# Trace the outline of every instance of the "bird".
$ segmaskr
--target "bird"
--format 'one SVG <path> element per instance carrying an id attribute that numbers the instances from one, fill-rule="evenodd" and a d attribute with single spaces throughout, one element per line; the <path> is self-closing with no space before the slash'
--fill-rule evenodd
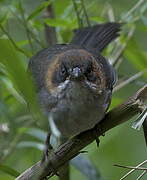
<path id="1" fill-rule="evenodd" d="M 36 91 L 40 105 L 42 110 L 48 118 L 49 124 L 52 134 L 56 137 L 63 137 L 67 139 L 75 136 L 83 132 L 92 128 L 102 120 L 106 113 L 110 105 L 112 96 L 112 91 L 117 79 L 117 75 L 115 70 L 105 57 L 104 58 L 101 54 L 108 44 L 114 40 L 119 36 L 121 28 L 121 24 L 116 22 L 106 22 L 108 23 L 98 24 L 88 27 L 80 28 L 74 31 L 73 37 L 69 43 L 63 44 L 56 44 L 51 47 L 44 49 L 40 51 L 30 59 L 28 67 L 32 75 L 33 80 L 37 90 Z"/>

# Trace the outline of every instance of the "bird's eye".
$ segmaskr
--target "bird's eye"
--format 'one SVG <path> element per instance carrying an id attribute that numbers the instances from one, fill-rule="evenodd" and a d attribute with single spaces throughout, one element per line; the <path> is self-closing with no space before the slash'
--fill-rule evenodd
<path id="1" fill-rule="evenodd" d="M 90 67 L 87 71 L 87 74 L 89 74 L 93 71 L 92 70 Z"/>
<path id="2" fill-rule="evenodd" d="M 66 75 L 67 74 L 67 70 L 66 67 L 62 64 L 60 67 L 60 74 L 62 75 Z"/>
<path id="3" fill-rule="evenodd" d="M 56 69 L 56 70 L 53 75 L 52 77 L 52 81 L 54 84 L 58 84 L 64 82 L 66 79 L 68 75 L 67 72 L 66 67 L 62 66 L 61 65 L 59 69 Z"/>
<path id="4" fill-rule="evenodd" d="M 61 81 L 65 81 L 67 77 L 67 71 L 65 67 L 63 66 L 60 70 L 60 77 Z"/>
<path id="5" fill-rule="evenodd" d="M 63 67 L 61 70 L 62 75 L 65 75 L 66 73 L 66 69 Z"/>
<path id="6" fill-rule="evenodd" d="M 96 76 L 94 72 L 90 69 L 89 69 L 86 74 L 88 80 L 92 82 L 96 81 Z"/>

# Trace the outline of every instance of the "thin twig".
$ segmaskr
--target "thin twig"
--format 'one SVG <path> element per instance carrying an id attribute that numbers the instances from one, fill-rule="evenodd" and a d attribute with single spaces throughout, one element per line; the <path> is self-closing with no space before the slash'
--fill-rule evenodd
<path id="1" fill-rule="evenodd" d="M 90 27 L 91 26 L 87 12 L 85 7 L 84 0 L 79 0 L 81 1 L 81 5 L 86 19 L 87 25 Z"/>
<path id="2" fill-rule="evenodd" d="M 105 17 L 106 13 L 107 15 L 108 7 L 108 2 L 105 2 L 102 9 L 100 16 L 101 17 Z"/>
<path id="3" fill-rule="evenodd" d="M 79 10 L 78 12 L 78 7 L 75 0 L 72 0 L 75 11 L 77 18 L 79 28 L 82 28 L 83 26 L 82 19 L 81 21 Z"/>
<path id="4" fill-rule="evenodd" d="M 20 12 L 24 25 L 26 32 L 26 33 L 29 43 L 32 53 L 34 52 L 34 50 L 31 37 L 30 34 L 30 33 L 27 22 L 25 16 L 25 14 L 24 9 L 23 9 L 21 0 L 19 0 Z"/>
<path id="5" fill-rule="evenodd" d="M 115 92 L 119 90 L 127 85 L 135 80 L 140 77 L 146 72 L 147 72 L 147 68 L 146 70 L 139 72 L 136 74 L 132 76 L 128 79 L 122 82 L 115 87 L 114 86 L 113 92 Z"/>
<path id="6" fill-rule="evenodd" d="M 33 40 L 36 41 L 37 44 L 40 45 L 41 48 L 45 48 L 44 44 L 38 39 L 35 37 L 38 35 L 34 34 L 34 32 L 29 29 L 28 30 L 31 35 Z M 12 10 L 14 9 L 9 8 L 9 9 L 13 15 L 17 20 L 18 22 L 24 26 L 24 24 L 22 20 L 21 20 L 19 16 L 17 16 L 17 14 Z"/>
<path id="7" fill-rule="evenodd" d="M 114 67 L 115 67 L 116 70 L 119 68 L 124 59 L 123 57 L 120 57 Z"/>
<path id="8" fill-rule="evenodd" d="M 138 170 L 143 170 L 147 171 L 147 168 L 141 167 L 127 166 L 119 165 L 115 165 L 113 166 L 124 168 Z"/>
<path id="9" fill-rule="evenodd" d="M 127 46 L 129 40 L 130 40 L 134 33 L 135 29 L 134 26 L 133 29 L 132 27 L 128 33 L 125 43 L 122 45 L 121 46 L 119 50 L 117 50 L 115 55 L 113 55 L 113 59 L 115 60 L 112 61 L 112 65 L 115 67 L 119 62 L 120 58 L 122 55 Z"/>
<path id="10" fill-rule="evenodd" d="M 23 54 L 28 57 L 32 56 L 23 50 L 24 49 L 19 48 L 19 47 L 15 42 L 8 32 L 4 29 L 4 28 L 0 23 L 0 28 L 2 31 L 8 38 L 16 50 L 17 50 Z"/>
<path id="11" fill-rule="evenodd" d="M 139 175 L 141 176 L 137 176 L 139 177 L 135 180 L 140 180 L 147 172 L 146 170 L 144 171 Z"/>
<path id="12" fill-rule="evenodd" d="M 125 174 L 120 180 L 122 180 L 129 176 L 129 175 L 135 171 L 135 169 L 132 169 L 132 170 Z M 147 160 L 144 161 L 135 167 L 137 167 L 137 168 L 145 164 L 146 162 L 147 164 Z"/>
<path id="13" fill-rule="evenodd" d="M 32 37 L 33 40 L 34 38 L 34 42 L 35 40 L 37 44 L 40 45 L 41 48 L 45 48 L 45 45 L 41 42 L 42 41 L 36 38 L 37 35 L 34 34 L 33 31 L 32 32 L 29 28 L 28 30 Z"/>
<path id="14" fill-rule="evenodd" d="M 113 9 L 111 5 L 111 4 L 108 3 L 107 5 L 108 11 L 107 10 L 108 17 L 110 21 L 111 22 L 115 22 L 115 17 Z"/>
<path id="15" fill-rule="evenodd" d="M 139 0 L 126 14 L 124 17 L 124 19 L 127 19 L 137 8 L 138 10 L 138 7 L 145 1 L 143 0 Z"/>

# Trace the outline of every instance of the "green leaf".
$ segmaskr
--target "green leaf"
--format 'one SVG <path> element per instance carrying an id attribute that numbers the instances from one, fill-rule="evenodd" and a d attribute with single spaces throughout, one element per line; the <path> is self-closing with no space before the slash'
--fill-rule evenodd
<path id="1" fill-rule="evenodd" d="M 36 117 L 40 114 L 39 107 L 38 105 L 35 91 L 36 91 L 31 80 L 29 72 L 26 72 L 24 65 L 24 63 L 18 56 L 18 51 L 15 49 L 14 48 L 10 41 L 6 39 L 0 39 L 0 47 L 1 51 L 0 56 L 0 63 L 2 63 L 4 65 L 7 72 L 8 76 L 12 82 L 14 87 L 19 94 L 19 95 L 23 97 L 25 101 L 29 104 L 30 110 L 35 113 L 33 115 Z"/>
<path id="2" fill-rule="evenodd" d="M 31 141 L 24 141 L 20 142 L 17 146 L 19 148 L 35 148 L 42 151 L 43 149 L 44 151 L 44 144 Z"/>
<path id="3" fill-rule="evenodd" d="M 28 16 L 27 21 L 31 20 L 32 19 L 38 15 L 40 12 L 41 14 L 42 9 L 43 11 L 45 7 L 46 8 L 51 2 L 50 1 L 46 1 L 46 2 L 41 3 L 41 5 L 39 6 Z"/>
<path id="4" fill-rule="evenodd" d="M 77 27 L 77 23 L 75 19 L 72 19 L 72 21 L 68 19 L 69 20 L 65 19 L 67 20 L 59 18 L 54 19 L 50 18 L 46 18 L 48 19 L 44 19 L 44 22 L 48 25 L 52 27 L 59 27 L 68 28 L 68 30 L 71 29 L 75 29 Z"/>
<path id="5" fill-rule="evenodd" d="M 19 47 L 29 44 L 29 41 L 27 40 L 23 40 L 15 43 L 19 46 Z"/>
<path id="6" fill-rule="evenodd" d="M 118 104 L 122 103 L 122 99 L 117 97 L 115 97 L 113 96 L 110 108 L 111 109 L 118 105 Z"/>
<path id="7" fill-rule="evenodd" d="M 107 20 L 103 17 L 94 16 L 89 18 L 91 21 L 94 21 L 98 23 L 103 23 Z"/>
<path id="8" fill-rule="evenodd" d="M 44 142 L 46 138 L 47 134 L 46 132 L 40 129 L 34 128 L 28 128 L 28 131 L 27 129 L 26 134 L 28 134 Z"/>
<path id="9" fill-rule="evenodd" d="M 7 22 L 8 18 L 7 15 L 8 17 L 8 13 L 7 12 L 1 17 L 0 18 L 0 24 L 3 24 Z"/>
<path id="10" fill-rule="evenodd" d="M 4 76 L 2 77 L 1 78 L 2 82 L 4 83 L 10 94 L 14 96 L 20 103 L 25 104 L 26 104 L 25 100 L 24 99 L 16 90 L 13 86 L 12 82 L 7 78 Z"/>
<path id="11" fill-rule="evenodd" d="M 20 175 L 21 174 L 17 171 L 8 166 L 0 164 L 0 171 L 4 172 L 5 173 L 14 177 L 16 177 Z"/>
<path id="12" fill-rule="evenodd" d="M 44 20 L 47 25 L 55 27 L 60 27 L 58 26 L 63 27 L 67 27 L 68 25 L 68 24 L 67 20 L 63 19 L 56 19 L 48 18 Z"/>
<path id="13" fill-rule="evenodd" d="M 146 66 L 147 68 L 147 56 L 145 52 L 141 49 L 134 39 L 132 39 L 128 44 L 128 45 L 124 53 L 125 57 L 139 70 L 141 70 L 141 71 L 145 69 Z"/>

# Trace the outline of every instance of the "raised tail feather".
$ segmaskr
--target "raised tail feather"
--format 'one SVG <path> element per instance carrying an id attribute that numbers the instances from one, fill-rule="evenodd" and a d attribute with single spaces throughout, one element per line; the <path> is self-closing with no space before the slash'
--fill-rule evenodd
<path id="1" fill-rule="evenodd" d="M 97 50 L 101 51 L 113 40 L 117 37 L 119 36 L 119 32 L 121 27 L 121 24 L 119 23 L 104 23 L 106 24 L 101 24 L 95 25 L 91 27 L 87 27 L 80 29 L 75 30 L 74 33 L 75 33 L 73 38 L 71 42 L 73 44 L 74 44 L 87 47 L 99 49 Z"/>

